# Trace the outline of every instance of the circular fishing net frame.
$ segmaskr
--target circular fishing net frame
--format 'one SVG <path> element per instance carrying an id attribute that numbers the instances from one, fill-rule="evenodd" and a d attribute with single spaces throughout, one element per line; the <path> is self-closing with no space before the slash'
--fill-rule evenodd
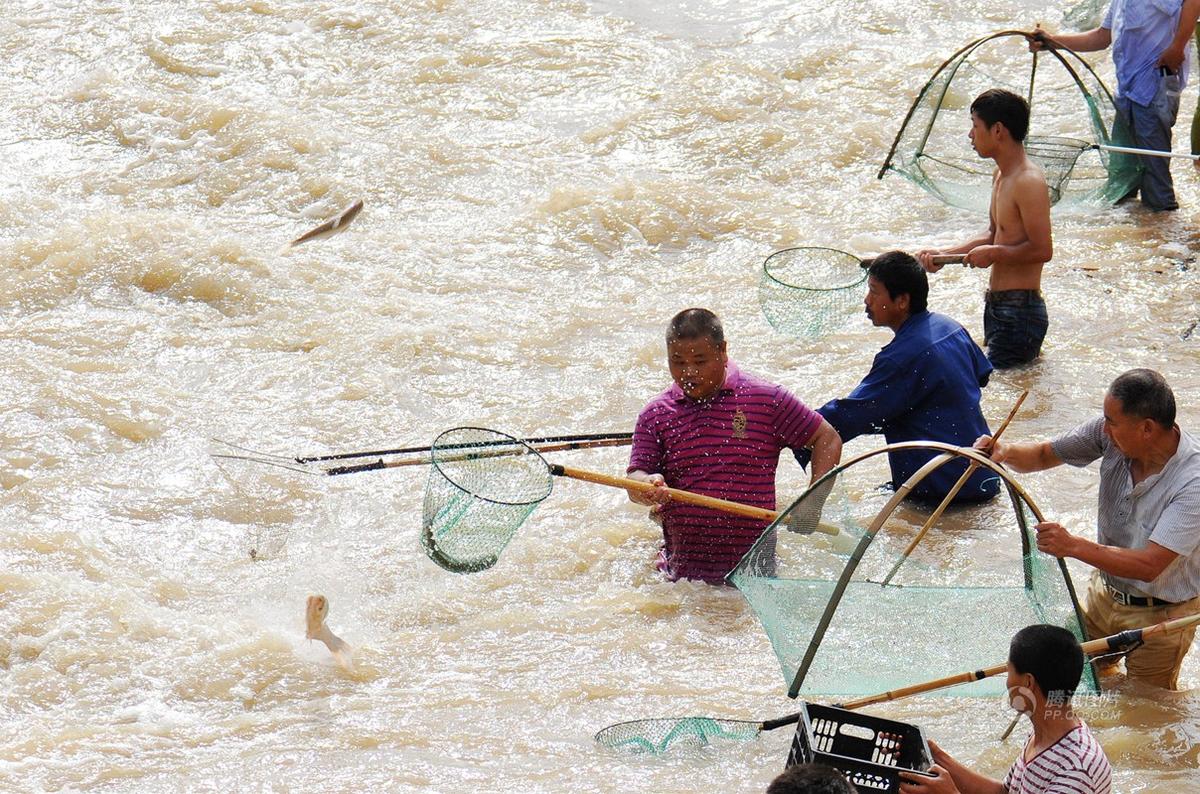
<path id="1" fill-rule="evenodd" d="M 853 310 L 862 300 L 860 288 L 868 276 L 859 258 L 843 251 L 819 247 L 799 247 L 780 250 L 770 255 L 764 262 L 759 289 L 760 305 L 765 318 L 774 329 L 791 336 L 814 337 L 833 331 L 853 315 Z"/>
<path id="2" fill-rule="evenodd" d="M 686 717 L 682 718 L 659 718 L 628 721 L 606 727 L 595 735 L 595 741 L 605 747 L 634 753 L 660 755 L 680 747 L 697 748 L 707 746 L 717 740 L 732 741 L 747 741 L 755 739 L 760 733 L 761 723 L 743 720 L 721 719 L 706 717 Z"/>
<path id="3" fill-rule="evenodd" d="M 1084 152 L 1094 148 L 1090 143 L 1079 139 L 1059 136 L 1047 137 L 1028 136 L 1025 142 L 1026 155 L 1039 164 L 1043 170 L 1052 201 L 1057 201 L 1075 168 L 1077 161 Z"/>
<path id="4" fill-rule="evenodd" d="M 1013 633 L 1028 624 L 1043 623 L 1064 626 L 1083 642 L 1083 619 L 1066 562 L 1037 550 L 1035 524 L 1043 518 L 1031 498 L 1008 472 L 973 449 L 932 442 L 899 442 L 844 460 L 803 494 L 768 527 L 726 579 L 741 591 L 757 616 L 777 656 L 789 696 L 862 696 L 912 685 L 916 669 L 929 678 L 955 674 L 966 664 L 1005 657 Z M 955 479 L 973 462 L 987 477 L 999 478 L 1001 495 L 989 501 L 943 512 L 920 553 L 902 558 L 908 537 L 931 515 L 932 504 L 908 502 L 905 497 L 933 472 L 947 466 Z M 918 451 L 932 457 L 894 491 L 873 489 L 888 455 Z M 803 536 L 790 531 L 791 515 L 805 514 L 804 523 L 831 522 L 858 541 L 848 555 L 819 535 Z M 1003 681 L 991 679 L 943 690 L 943 695 L 1001 695 Z M 893 655 L 898 636 L 904 640 L 907 665 L 881 664 Z M 1094 671 L 1087 667 L 1079 692 L 1098 692 Z M 840 504 L 853 505 L 853 513 L 838 517 L 829 508 Z M 883 585 L 901 559 L 907 559 L 891 585 Z M 982 554 L 990 561 L 987 571 L 974 565 Z M 825 485 L 836 477 L 832 491 Z"/>
<path id="5" fill-rule="evenodd" d="M 549 496 L 552 486 L 552 476 L 548 465 L 538 452 L 521 440 L 497 431 L 474 427 L 461 427 L 445 431 L 434 442 L 431 449 L 431 465 L 424 498 L 422 545 L 429 558 L 445 569 L 457 573 L 477 572 L 492 567 L 519 527 L 539 503 Z"/>
<path id="6" fill-rule="evenodd" d="M 1061 48 L 1030 54 L 1024 32 L 1011 30 L 994 33 L 976 40 L 957 51 L 937 69 L 915 99 L 878 174 L 879 179 L 892 170 L 949 205 L 976 211 L 986 211 L 990 201 L 994 164 L 974 151 L 968 139 L 970 103 L 987 88 L 1004 88 L 1025 98 L 1031 107 L 1030 128 L 1035 145 L 1026 147 L 1029 158 L 1045 169 L 1051 201 L 1115 203 L 1137 186 L 1143 169 L 1136 155 L 1097 150 L 1090 143 L 1133 146 L 1132 136 L 1117 114 L 1112 94 L 1089 64 L 1073 51 Z M 1086 140 L 1090 145 L 1067 165 L 1060 152 L 1036 142 L 1070 138 Z"/>

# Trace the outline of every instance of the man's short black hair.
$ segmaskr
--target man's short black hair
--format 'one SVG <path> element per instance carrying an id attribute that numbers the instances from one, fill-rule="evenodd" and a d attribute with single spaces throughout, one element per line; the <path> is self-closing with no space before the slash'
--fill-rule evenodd
<path id="1" fill-rule="evenodd" d="M 1015 634 L 1010 645 L 1009 660 L 1018 673 L 1031 674 L 1044 695 L 1048 700 L 1057 698 L 1060 703 L 1067 703 L 1073 695 L 1081 679 L 1084 662 L 1084 654 L 1075 636 L 1065 628 L 1044 624 L 1026 626 Z"/>
<path id="2" fill-rule="evenodd" d="M 1109 387 L 1108 393 L 1120 403 L 1122 412 L 1128 416 L 1140 419 L 1149 418 L 1168 430 L 1174 427 L 1176 415 L 1176 405 L 1173 392 L 1161 374 L 1153 370 L 1142 368 L 1128 371 L 1117 377 Z"/>
<path id="3" fill-rule="evenodd" d="M 926 273 L 914 257 L 902 251 L 889 251 L 874 258 L 868 270 L 868 275 L 883 284 L 889 295 L 894 300 L 906 293 L 910 298 L 909 310 L 912 315 L 927 309 L 928 279 Z"/>
<path id="4" fill-rule="evenodd" d="M 701 338 L 708 338 L 719 348 L 725 340 L 722 324 L 718 317 L 711 311 L 701 308 L 689 308 L 680 312 L 672 318 L 668 327 L 666 338 L 668 344 L 677 340 L 689 340 Z"/>
<path id="5" fill-rule="evenodd" d="M 971 113 L 978 116 L 989 128 L 998 122 L 1004 125 L 1013 139 L 1019 143 L 1024 141 L 1028 130 L 1030 115 L 1029 105 L 1024 98 L 1012 92 L 1002 89 L 988 89 L 976 98 L 970 108 Z"/>
<path id="6" fill-rule="evenodd" d="M 840 771 L 823 764 L 811 763 L 791 766 L 773 780 L 767 789 L 766 794 L 856 794 L 857 790 Z"/>

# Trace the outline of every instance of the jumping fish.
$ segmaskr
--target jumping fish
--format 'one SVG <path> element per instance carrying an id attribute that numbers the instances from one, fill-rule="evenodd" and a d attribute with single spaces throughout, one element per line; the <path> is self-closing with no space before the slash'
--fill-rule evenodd
<path id="1" fill-rule="evenodd" d="M 344 230 L 361 211 L 364 205 L 363 200 L 359 199 L 334 217 L 296 238 L 282 248 L 280 252 L 285 252 L 291 248 L 306 242 L 331 236 Z"/>
<path id="2" fill-rule="evenodd" d="M 309 595 L 306 602 L 306 638 L 310 640 L 316 639 L 322 641 L 328 648 L 340 666 L 347 670 L 351 669 L 353 649 L 350 645 L 332 633 L 325 622 L 328 611 L 328 601 L 324 595 Z"/>

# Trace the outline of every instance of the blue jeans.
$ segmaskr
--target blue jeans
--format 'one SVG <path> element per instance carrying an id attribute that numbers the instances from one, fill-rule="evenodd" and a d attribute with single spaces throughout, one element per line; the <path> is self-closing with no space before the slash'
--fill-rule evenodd
<path id="1" fill-rule="evenodd" d="M 1048 328 L 1048 315 L 1045 303 L 1038 290 L 1006 290 L 997 292 L 989 291 L 985 298 L 984 328 L 987 357 L 995 369 L 1011 368 L 1031 361 L 1038 356 Z"/>
<path id="2" fill-rule="evenodd" d="M 1165 74 L 1160 77 L 1158 89 L 1149 106 L 1141 106 L 1119 95 L 1115 100 L 1115 107 L 1118 115 L 1132 135 L 1134 147 L 1153 150 L 1170 151 L 1172 143 L 1172 128 L 1176 120 L 1179 106 L 1180 84 L 1179 75 Z M 1140 159 L 1144 171 L 1140 185 L 1142 203 L 1154 210 L 1173 210 L 1178 208 L 1170 170 L 1170 159 L 1143 155 Z"/>

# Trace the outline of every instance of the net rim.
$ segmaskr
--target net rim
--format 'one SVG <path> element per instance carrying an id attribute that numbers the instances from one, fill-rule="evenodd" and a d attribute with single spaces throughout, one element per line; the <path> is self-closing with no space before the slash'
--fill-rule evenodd
<path id="1" fill-rule="evenodd" d="M 970 42 L 956 51 L 935 70 L 913 100 L 876 178 L 881 180 L 890 172 L 897 173 L 946 204 L 978 212 L 986 210 L 986 200 L 975 200 L 938 187 L 918 166 L 914 174 L 912 166 L 924 153 L 932 122 L 923 131 L 913 156 L 899 150 L 905 134 L 932 90 L 940 87 L 943 94 L 961 66 L 969 61 L 978 49 L 989 42 L 1010 37 L 1028 38 L 1027 31 L 1005 30 L 992 33 Z M 1111 143 L 1117 133 L 1113 94 L 1091 65 L 1078 53 L 1065 46 L 1045 50 L 1046 62 L 1058 63 L 1070 78 L 1088 110 L 1094 139 L 1102 143 Z M 1139 160 L 1115 169 L 1104 151 L 1100 150 L 1101 163 L 1107 172 L 1104 183 L 1096 187 L 1067 189 L 1070 179 L 1063 179 L 1058 190 L 1052 189 L 1051 205 L 1064 201 L 1073 204 L 1098 201 L 1112 205 L 1125 195 L 1143 169 Z M 1035 52 L 1032 67 L 1036 71 L 1038 60 Z"/>
<path id="2" fill-rule="evenodd" d="M 861 277 L 856 280 L 844 284 L 827 287 L 812 287 L 790 283 L 772 274 L 770 269 L 773 260 L 783 255 L 803 251 L 826 251 L 838 254 L 853 261 L 861 266 L 861 258 L 844 251 L 821 246 L 800 246 L 782 249 L 774 252 L 764 260 L 763 269 L 764 277 L 783 287 L 804 292 L 817 293 L 831 292 L 853 288 L 862 284 L 868 276 L 866 269 L 862 269 Z"/>
<path id="3" fill-rule="evenodd" d="M 672 735 L 677 728 L 688 723 L 712 724 L 722 733 L 729 732 L 725 735 L 701 733 L 691 733 L 691 737 L 698 738 L 706 745 L 711 738 L 739 741 L 756 739 L 763 731 L 763 722 L 754 720 L 705 716 L 686 716 L 682 717 L 664 717 L 629 720 L 606 726 L 594 734 L 593 741 L 607 748 L 618 750 L 630 745 L 657 755 L 663 754 L 674 743 Z M 664 731 L 666 735 L 660 739 L 654 740 L 646 735 Z"/>
<path id="4" fill-rule="evenodd" d="M 714 717 L 710 715 L 685 715 L 670 717 L 655 717 L 627 720 L 611 724 L 599 730 L 595 735 L 597 739 L 604 734 L 619 728 L 627 728 L 633 726 L 637 726 L 661 724 L 674 724 L 689 721 L 703 721 L 760 727 L 762 721 L 737 718 Z"/>
<path id="5" fill-rule="evenodd" d="M 430 449 L 430 457 L 431 467 L 435 470 L 451 485 L 475 499 L 497 505 L 513 507 L 523 507 L 537 504 L 543 501 L 550 495 L 553 485 L 553 478 L 550 465 L 538 451 L 522 439 L 493 429 L 476 426 L 459 426 L 444 431 L 436 437 Z M 448 435 L 460 431 L 475 431 L 487 433 L 507 440 L 526 449 L 528 453 L 534 455 L 546 470 L 546 483 L 545 492 L 535 498 L 518 501 L 503 500 L 482 495 L 464 486 L 452 477 L 436 458 L 439 442 Z"/>
<path id="6" fill-rule="evenodd" d="M 1024 142 L 1027 152 L 1031 144 L 1036 148 L 1040 146 L 1060 147 L 1077 150 L 1081 153 L 1093 148 L 1095 145 L 1083 139 L 1066 136 L 1027 136 Z"/>
<path id="7" fill-rule="evenodd" d="M 799 665 L 793 673 L 784 667 L 784 680 L 790 680 L 787 696 L 793 699 L 800 695 L 812 661 L 863 553 L 914 485 L 934 470 L 956 459 L 967 459 L 993 472 L 1000 478 L 1012 501 L 1020 530 L 1023 559 L 1045 552 L 1030 549 L 1029 528 L 1024 517 L 1026 509 L 1038 523 L 1044 521 L 1044 516 L 1032 497 L 1011 472 L 974 447 L 961 447 L 929 440 L 889 443 L 840 463 L 807 488 L 767 527 L 741 560 L 726 576 L 726 580 L 746 595 L 739 580 L 756 578 L 755 574 L 745 575 L 745 569 L 773 529 L 785 523 L 789 514 L 827 479 L 838 477 L 846 469 L 870 458 L 899 449 L 929 449 L 944 453 L 924 465 L 899 488 L 878 513 L 862 537 L 835 584 L 835 588 Z M 1086 626 L 1076 589 L 1065 559 L 1046 555 L 1052 561 L 1056 560 L 1074 619 L 1073 631 L 1086 632 Z M 1023 588 L 1027 593 L 1034 590 L 1034 585 L 1027 580 Z M 782 665 L 788 664 L 776 649 L 776 654 Z"/>

